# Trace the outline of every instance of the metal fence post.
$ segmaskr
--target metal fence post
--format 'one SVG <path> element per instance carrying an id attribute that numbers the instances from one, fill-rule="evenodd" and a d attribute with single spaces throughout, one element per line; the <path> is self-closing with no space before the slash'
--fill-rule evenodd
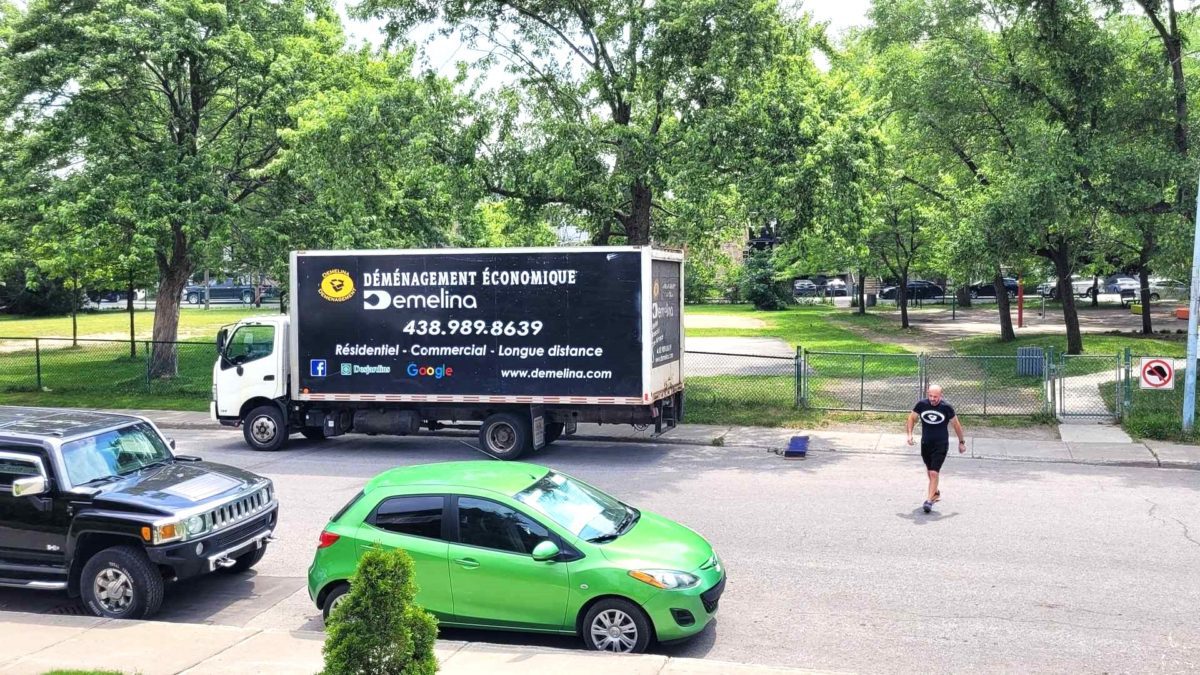
<path id="1" fill-rule="evenodd" d="M 144 341 L 143 346 L 143 350 L 146 357 L 145 364 L 146 364 L 145 373 L 146 390 L 150 391 L 151 375 L 151 362 L 152 358 L 151 349 L 151 343 L 148 341 Z"/>
<path id="2" fill-rule="evenodd" d="M 795 379 L 794 383 L 795 389 L 795 408 L 801 408 L 803 397 L 803 348 L 797 345 L 795 359 Z"/>
<path id="3" fill-rule="evenodd" d="M 43 390 L 42 381 L 40 349 L 40 338 L 34 337 L 35 345 L 35 360 L 36 382 L 36 387 L 39 392 Z"/>
<path id="4" fill-rule="evenodd" d="M 865 408 L 865 366 L 866 354 L 864 353 L 860 355 L 861 360 L 860 373 L 860 405 L 859 412 L 863 411 Z"/>
<path id="5" fill-rule="evenodd" d="M 1127 415 L 1131 412 L 1132 404 L 1132 372 L 1131 349 L 1126 346 L 1125 353 L 1125 358 L 1123 382 L 1123 416 Z"/>
<path id="6" fill-rule="evenodd" d="M 983 385 L 983 415 L 987 415 L 988 385 L 988 364 L 985 359 L 983 363 L 983 372 L 984 376 Z"/>

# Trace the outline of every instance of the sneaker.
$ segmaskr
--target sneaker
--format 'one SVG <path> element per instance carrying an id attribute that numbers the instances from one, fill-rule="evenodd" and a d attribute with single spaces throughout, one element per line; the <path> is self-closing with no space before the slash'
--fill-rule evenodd
<path id="1" fill-rule="evenodd" d="M 938 490 L 937 492 L 936 490 L 934 497 L 932 501 L 935 503 L 939 501 L 941 496 L 940 490 Z"/>
<path id="2" fill-rule="evenodd" d="M 932 509 L 933 503 L 932 501 L 925 501 L 923 504 L 923 510 L 926 514 L 930 513 Z"/>

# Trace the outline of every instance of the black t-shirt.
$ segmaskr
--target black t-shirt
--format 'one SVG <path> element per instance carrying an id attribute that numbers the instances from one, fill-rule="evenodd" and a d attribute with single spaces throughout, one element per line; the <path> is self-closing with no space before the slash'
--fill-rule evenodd
<path id="1" fill-rule="evenodd" d="M 922 399 L 914 406 L 913 411 L 917 413 L 922 423 L 922 445 L 933 442 L 944 443 L 948 442 L 948 424 L 956 415 L 954 409 L 943 398 L 936 407 L 930 403 L 928 399 Z"/>

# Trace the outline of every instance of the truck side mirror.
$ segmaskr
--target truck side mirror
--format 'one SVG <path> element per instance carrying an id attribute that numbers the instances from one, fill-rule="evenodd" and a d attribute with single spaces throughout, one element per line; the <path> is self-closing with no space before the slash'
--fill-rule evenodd
<path id="1" fill-rule="evenodd" d="M 35 496 L 46 493 L 48 489 L 46 478 L 42 476 L 34 476 L 15 480 L 12 485 L 12 493 L 14 497 Z"/>
<path id="2" fill-rule="evenodd" d="M 223 328 L 219 330 L 216 340 L 217 348 L 219 353 L 223 352 L 225 346 L 227 341 L 228 335 L 228 328 Z"/>

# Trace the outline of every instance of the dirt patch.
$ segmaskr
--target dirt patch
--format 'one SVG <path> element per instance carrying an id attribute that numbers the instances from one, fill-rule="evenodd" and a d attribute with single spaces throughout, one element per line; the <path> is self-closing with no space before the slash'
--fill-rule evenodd
<path id="1" fill-rule="evenodd" d="M 756 318 L 733 315 L 709 314 L 694 315 L 684 314 L 684 328 L 696 329 L 713 328 L 738 329 L 762 329 L 767 327 L 766 322 Z"/>

